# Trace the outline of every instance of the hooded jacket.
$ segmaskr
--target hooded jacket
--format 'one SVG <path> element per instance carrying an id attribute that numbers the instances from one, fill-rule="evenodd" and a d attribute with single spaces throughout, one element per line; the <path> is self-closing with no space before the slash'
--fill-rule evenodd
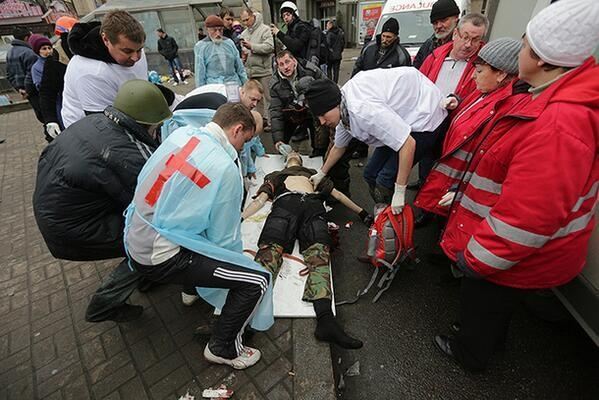
<path id="1" fill-rule="evenodd" d="M 79 261 L 105 259 L 124 256 L 123 239 L 124 218 L 123 213 L 133 197 L 138 175 L 145 163 L 157 146 L 157 142 L 149 136 L 146 130 L 128 116 L 109 106 L 103 113 L 87 116 L 64 131 L 44 149 L 39 159 L 35 192 L 33 196 L 34 214 L 41 233 L 51 253 L 56 258 Z"/>
<path id="2" fill-rule="evenodd" d="M 22 40 L 14 39 L 11 43 L 11 48 L 8 53 L 6 61 L 7 65 L 7 78 L 12 87 L 17 90 L 26 89 L 25 79 L 30 72 L 33 65 L 37 60 L 37 56 L 29 45 L 29 44 Z"/>
<path id="3" fill-rule="evenodd" d="M 435 49 L 424 61 L 419 70 L 433 82 L 436 82 L 444 62 L 453 48 L 453 41 L 452 41 Z M 465 98 L 476 89 L 476 84 L 472 76 L 474 68 L 473 62 L 477 57 L 478 53 L 485 43 L 481 43 L 478 50 L 468 59 L 467 65 L 455 89 L 454 94 L 461 98 Z"/>
<path id="4" fill-rule="evenodd" d="M 132 79 L 147 79 L 147 61 L 143 50 L 140 59 L 131 67 L 119 65 L 109 53 L 101 38 L 99 22 L 76 23 L 68 37 L 68 45 L 74 56 L 68 64 L 64 80 L 63 105 L 61 113 L 65 127 L 81 119 L 87 114 L 101 112 L 113 103 L 119 88 L 125 82 Z"/>
<path id="5" fill-rule="evenodd" d="M 444 251 L 466 275 L 483 278 L 495 284 L 518 288 L 549 288 L 564 284 L 579 274 L 585 264 L 589 240 L 595 224 L 595 213 L 599 183 L 599 67 L 591 57 L 581 66 L 564 75 L 524 107 L 520 107 L 495 121 L 490 128 L 490 134 L 499 137 L 485 153 L 475 152 L 468 175 L 461 184 L 441 242 Z"/>
<path id="6" fill-rule="evenodd" d="M 376 35 L 376 40 L 371 42 L 364 47 L 354 66 L 352 73 L 352 77 L 359 72 L 380 68 L 392 68 L 404 66 L 412 66 L 411 57 L 405 48 L 399 43 L 399 38 L 388 48 L 383 57 L 379 57 L 379 51 L 381 47 L 381 40 L 380 35 Z"/>
<path id="7" fill-rule="evenodd" d="M 492 145 L 492 140 L 485 140 L 485 126 L 491 121 L 504 115 L 509 111 L 514 112 L 514 107 L 526 105 L 532 97 L 528 92 L 529 85 L 521 81 L 515 80 L 496 90 L 486 95 L 477 90 L 467 97 L 453 113 L 452 120 L 445 137 L 442 154 L 430 173 L 427 177 L 414 202 L 416 206 L 427 211 L 444 216 L 448 215 L 449 207 L 438 206 L 438 203 L 445 194 L 457 185 L 467 169 L 474 151 L 482 151 Z M 485 145 L 480 146 L 483 140 Z"/>
<path id="8" fill-rule="evenodd" d="M 274 53 L 274 46 L 273 37 L 269 28 L 263 22 L 263 16 L 259 13 L 254 13 L 255 17 L 255 21 L 253 25 L 247 28 L 241 33 L 240 38 L 250 43 L 252 47 L 246 61 L 245 66 L 250 79 L 263 77 L 272 75 L 272 57 Z"/>

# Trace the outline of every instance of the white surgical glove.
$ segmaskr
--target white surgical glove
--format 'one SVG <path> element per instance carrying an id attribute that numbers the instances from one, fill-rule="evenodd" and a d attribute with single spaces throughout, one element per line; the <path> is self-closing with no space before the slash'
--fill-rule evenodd
<path id="1" fill-rule="evenodd" d="M 318 172 L 310 177 L 310 180 L 313 185 L 314 188 L 317 188 L 319 184 L 326 176 L 326 174 L 320 170 L 318 170 Z"/>
<path id="2" fill-rule="evenodd" d="M 401 213 L 405 204 L 405 193 L 407 185 L 402 185 L 395 183 L 395 188 L 391 203 L 392 213 L 397 214 Z"/>
<path id="3" fill-rule="evenodd" d="M 450 96 L 449 97 L 443 98 L 440 102 L 440 107 L 447 110 L 454 110 L 458 105 L 458 100 L 456 97 Z"/>
<path id="4" fill-rule="evenodd" d="M 439 206 L 446 207 L 450 206 L 454 199 L 456 194 L 456 192 L 450 191 L 448 191 L 441 199 L 438 203 Z"/>
<path id="5" fill-rule="evenodd" d="M 48 123 L 47 123 L 45 127 L 46 131 L 47 134 L 54 139 L 55 138 L 61 133 L 61 130 L 58 124 L 59 123 L 52 122 Z"/>

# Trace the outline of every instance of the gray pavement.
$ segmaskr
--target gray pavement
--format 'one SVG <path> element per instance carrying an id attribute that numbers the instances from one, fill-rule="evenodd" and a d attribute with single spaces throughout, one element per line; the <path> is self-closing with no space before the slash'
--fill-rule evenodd
<path id="1" fill-rule="evenodd" d="M 36 226 L 31 201 L 35 183 L 37 160 L 46 143 L 41 128 L 32 111 L 28 110 L 0 114 L 0 138 L 7 138 L 0 146 L 0 346 L 0 400 L 59 399 L 123 399 L 176 399 L 188 391 L 199 399 L 203 389 L 224 384 L 235 391 L 235 399 L 331 399 L 335 397 L 329 346 L 313 339 L 314 319 L 299 320 L 279 319 L 267 333 L 257 333 L 247 343 L 262 350 L 262 360 L 255 366 L 245 371 L 235 371 L 228 367 L 209 364 L 201 356 L 213 321 L 211 308 L 201 301 L 188 308 L 181 304 L 179 287 L 162 286 L 145 293 L 134 292 L 131 303 L 144 305 L 143 317 L 133 322 L 119 324 L 108 322 L 93 324 L 83 321 L 88 300 L 104 278 L 120 260 L 79 263 L 56 260 L 49 253 Z M 189 91 L 193 85 L 176 87 L 178 93 Z"/>

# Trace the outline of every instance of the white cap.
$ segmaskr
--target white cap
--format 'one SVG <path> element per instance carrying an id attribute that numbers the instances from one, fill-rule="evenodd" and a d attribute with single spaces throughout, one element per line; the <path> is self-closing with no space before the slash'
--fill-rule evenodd
<path id="1" fill-rule="evenodd" d="M 562 67 L 575 67 L 581 65 L 592 53 L 599 40 L 599 0 L 561 0 L 540 11 L 527 25 L 526 34 L 527 41 L 536 54 L 544 61 L 550 64 Z"/>

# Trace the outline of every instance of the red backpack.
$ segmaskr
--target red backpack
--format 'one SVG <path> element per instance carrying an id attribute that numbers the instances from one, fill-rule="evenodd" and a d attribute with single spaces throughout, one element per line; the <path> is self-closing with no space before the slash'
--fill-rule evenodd
<path id="1" fill-rule="evenodd" d="M 401 265 L 409 258 L 412 263 L 419 263 L 419 259 L 416 257 L 413 242 L 414 219 L 413 212 L 410 206 L 406 205 L 400 214 L 393 214 L 390 206 L 385 207 L 376 217 L 368 232 L 368 249 L 367 253 L 375 269 L 369 283 L 364 289 L 359 291 L 354 299 L 336 303 L 336 305 L 353 304 L 370 290 L 378 275 L 380 267 L 384 267 L 385 271 L 378 284 L 379 290 L 372 300 L 374 304 L 386 290 L 388 290 Z"/>

